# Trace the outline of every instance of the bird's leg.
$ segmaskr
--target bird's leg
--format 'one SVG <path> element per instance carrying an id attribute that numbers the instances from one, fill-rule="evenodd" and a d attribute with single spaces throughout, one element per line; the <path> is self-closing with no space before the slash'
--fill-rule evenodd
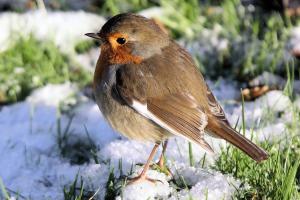
<path id="1" fill-rule="evenodd" d="M 158 162 L 157 164 L 162 170 L 164 167 L 164 154 L 165 154 L 168 142 L 168 140 L 167 140 L 163 143 L 163 147 L 162 152 L 161 154 Z"/>
<path id="2" fill-rule="evenodd" d="M 154 183 L 158 180 L 152 179 L 147 177 L 146 173 L 148 170 L 150 166 L 150 162 L 151 162 L 156 152 L 158 147 L 159 147 L 160 143 L 156 143 L 152 150 L 148 159 L 145 165 L 144 166 L 143 170 L 139 176 L 138 174 L 138 176 L 131 179 L 127 182 L 128 185 L 131 184 L 139 182 L 146 180 L 151 182 Z"/>
<path id="3" fill-rule="evenodd" d="M 165 157 L 164 157 L 168 143 L 168 140 L 167 140 L 163 143 L 163 147 L 162 152 L 160 156 L 159 161 L 155 164 L 151 165 L 150 167 L 155 169 L 159 168 L 159 170 L 166 174 L 168 176 L 172 176 L 172 174 L 170 170 L 166 165 L 165 167 Z"/>

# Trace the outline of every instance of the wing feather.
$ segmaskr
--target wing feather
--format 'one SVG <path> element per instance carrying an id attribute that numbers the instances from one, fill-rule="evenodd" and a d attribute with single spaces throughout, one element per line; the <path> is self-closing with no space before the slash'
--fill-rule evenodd
<path id="1" fill-rule="evenodd" d="M 209 145 L 204 139 L 204 130 L 207 125 L 208 121 L 206 113 L 202 109 L 201 107 L 197 105 L 195 99 L 191 95 L 187 94 L 173 94 L 175 95 L 170 95 L 162 99 L 152 98 L 148 99 L 147 104 L 147 109 L 149 113 L 151 113 L 150 119 L 154 121 L 159 124 L 164 123 L 167 129 L 174 134 L 186 138 L 191 141 L 200 145 L 208 151 L 213 152 L 212 148 Z"/>
<path id="2" fill-rule="evenodd" d="M 223 109 L 218 102 L 208 86 L 207 84 L 207 94 L 209 109 L 210 111 L 215 117 L 224 122 L 228 125 L 230 125 L 230 124 L 227 119 L 225 113 Z"/>

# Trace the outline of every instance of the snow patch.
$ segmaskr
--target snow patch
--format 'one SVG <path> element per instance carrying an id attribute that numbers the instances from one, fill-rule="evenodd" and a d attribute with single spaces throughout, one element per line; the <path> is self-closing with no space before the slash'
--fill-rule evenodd
<path id="1" fill-rule="evenodd" d="M 204 170 L 199 168 L 182 166 L 181 168 L 177 169 L 176 179 L 183 179 L 188 186 L 192 186 L 191 190 L 181 190 L 178 194 L 171 197 L 170 200 L 181 199 L 190 199 L 188 198 L 197 199 L 231 199 L 231 197 L 235 191 L 235 188 L 239 188 L 240 182 L 234 179 L 230 176 L 219 173 L 212 170 Z M 178 173 L 180 176 L 179 178 Z"/>
<path id="2" fill-rule="evenodd" d="M 58 11 L 54 12 L 45 12 L 40 10 L 36 10 L 21 14 L 13 13 L 4 13 L 0 14 L 0 25 L 1 29 L 0 36 L 0 51 L 2 51 L 9 47 L 13 39 L 20 36 L 27 37 L 32 34 L 41 40 L 53 40 L 56 45 L 64 52 L 69 54 L 74 52 L 74 46 L 78 41 L 88 39 L 84 34 L 88 32 L 98 31 L 105 22 L 106 20 L 102 17 L 98 15 L 84 12 L 83 11 L 69 12 L 62 12 Z M 21 34 L 16 36 L 16 33 Z"/>
<path id="3" fill-rule="evenodd" d="M 34 199 L 63 199 L 63 187 L 72 183 L 77 175 L 84 180 L 86 191 L 98 191 L 97 198 L 103 199 L 105 195 L 106 185 L 111 168 L 114 168 L 114 173 L 117 179 L 120 175 L 119 164 L 122 163 L 122 173 L 128 175 L 133 170 L 131 177 L 137 176 L 143 168 L 136 163 L 145 163 L 154 144 L 127 140 L 113 131 L 105 121 L 96 104 L 92 101 L 82 97 L 75 105 L 71 112 L 58 116 L 58 107 L 61 101 L 65 101 L 73 94 L 79 95 L 77 88 L 69 83 L 59 85 L 48 85 L 35 91 L 23 102 L 3 107 L 0 111 L 0 129 L 2 134 L 0 141 L 0 176 L 3 180 L 6 187 L 15 191 L 26 197 Z M 227 142 L 206 135 L 205 138 L 215 151 L 214 155 L 206 153 L 204 149 L 197 145 L 191 145 L 196 167 L 189 167 L 189 151 L 188 142 L 180 137 L 174 137 L 169 140 L 169 145 L 166 153 L 167 164 L 177 180 L 180 174 L 189 186 L 189 191 L 184 188 L 177 191 L 167 177 L 162 173 L 152 170 L 147 173 L 149 177 L 161 180 L 156 185 L 148 182 L 123 187 L 119 199 L 153 199 L 157 198 L 170 199 L 186 199 L 191 196 L 195 199 L 230 199 L 239 185 L 239 181 L 229 176 L 207 169 L 216 159 L 220 150 Z M 101 164 L 96 164 L 92 158 L 88 163 L 71 165 L 69 159 L 62 156 L 58 144 L 58 117 L 60 118 L 62 131 L 66 127 L 70 119 L 69 115 L 73 116 L 69 136 L 72 141 L 92 142 L 99 151 L 95 153 Z M 272 91 L 253 102 L 245 102 L 245 114 L 248 124 L 251 119 L 256 123 L 264 114 L 264 110 L 271 109 L 273 113 L 280 112 L 288 113 L 287 105 L 291 104 L 290 100 L 279 91 Z M 254 137 L 261 141 L 267 139 L 275 139 L 284 136 L 285 126 L 283 122 L 277 122 L 253 131 Z M 228 117 L 241 117 L 241 106 L 232 109 Z M 213 92 L 221 95 L 221 90 L 224 86 L 216 87 L 212 86 Z M 246 129 L 246 136 L 250 137 L 252 133 L 252 125 Z M 161 150 L 161 146 L 153 161 L 157 161 Z M 219 97 L 226 103 L 226 98 Z M 205 155 L 205 163 L 202 162 Z M 286 118 L 289 116 L 281 115 Z"/>
<path id="4" fill-rule="evenodd" d="M 69 97 L 76 94 L 78 91 L 78 89 L 76 85 L 69 82 L 67 82 L 63 84 L 48 84 L 44 87 L 34 90 L 30 96 L 26 99 L 29 103 L 34 104 L 42 104 L 50 106 L 54 106 L 57 107 L 62 101 L 67 99 Z"/>
<path id="5" fill-rule="evenodd" d="M 167 181 L 166 175 L 153 170 L 148 170 L 147 175 L 150 179 L 158 180 L 154 183 L 147 181 L 140 182 L 135 184 L 127 185 L 123 188 L 122 187 L 121 195 L 116 198 L 118 200 L 133 200 L 154 199 L 166 199 L 170 193 L 171 193 L 172 189 Z M 142 170 L 142 168 L 132 175 L 135 177 L 139 175 L 139 174 Z"/>

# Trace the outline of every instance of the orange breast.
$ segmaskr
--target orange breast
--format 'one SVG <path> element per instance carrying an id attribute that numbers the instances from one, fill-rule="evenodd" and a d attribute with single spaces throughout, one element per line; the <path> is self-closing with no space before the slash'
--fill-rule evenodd
<path id="1" fill-rule="evenodd" d="M 97 62 L 96 68 L 94 74 L 94 86 L 95 88 L 95 84 L 101 80 L 103 73 L 107 67 L 117 64 L 127 64 L 131 63 L 138 64 L 142 62 L 142 58 L 138 56 L 132 55 L 129 52 L 129 48 L 128 50 L 125 46 L 121 46 L 113 47 L 108 43 L 106 43 L 101 46 L 101 53 Z"/>

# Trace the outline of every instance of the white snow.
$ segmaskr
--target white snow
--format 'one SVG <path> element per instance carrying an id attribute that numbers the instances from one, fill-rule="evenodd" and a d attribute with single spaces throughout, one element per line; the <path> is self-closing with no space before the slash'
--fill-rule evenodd
<path id="1" fill-rule="evenodd" d="M 101 115 L 97 105 L 86 98 L 81 97 L 73 106 L 75 106 L 70 113 L 59 115 L 58 108 L 61 101 L 68 101 L 68 97 L 74 98 L 74 93 L 80 96 L 76 87 L 69 83 L 60 85 L 50 85 L 37 89 L 24 102 L 2 107 L 0 114 L 0 128 L 1 132 L 0 147 L 0 176 L 8 189 L 18 192 L 23 196 L 34 199 L 63 199 L 63 187 L 72 184 L 77 173 L 83 178 L 87 190 L 94 191 L 98 190 L 97 194 L 100 199 L 104 199 L 106 183 L 111 166 L 113 167 L 116 177 L 120 176 L 118 166 L 122 159 L 122 172 L 127 175 L 133 166 L 134 177 L 143 169 L 135 164 L 140 163 L 145 163 L 154 144 L 127 140 L 116 133 L 109 127 Z M 233 185 L 238 186 L 240 182 L 230 177 L 208 169 L 213 163 L 225 142 L 216 138 L 206 137 L 207 141 L 211 144 L 216 154 L 208 154 L 200 147 L 193 144 L 193 153 L 196 163 L 200 163 L 204 155 L 206 156 L 205 168 L 194 168 L 189 166 L 188 142 L 181 138 L 177 137 L 171 139 L 166 154 L 171 171 L 176 177 L 176 173 L 181 174 L 192 189 L 188 190 L 184 188 L 177 192 L 168 181 L 170 179 L 163 174 L 153 170 L 148 171 L 149 178 L 162 180 L 156 184 L 146 182 L 135 185 L 124 186 L 122 192 L 118 198 L 129 199 L 152 199 L 160 197 L 166 199 L 185 199 L 191 196 L 196 199 L 202 199 L 206 197 L 210 199 L 230 199 L 235 190 Z M 69 159 L 61 156 L 58 143 L 57 121 L 59 117 L 63 131 L 70 119 L 68 115 L 74 115 L 70 130 L 70 143 L 89 141 L 85 128 L 87 129 L 91 140 L 99 149 L 97 156 L 101 162 L 96 165 L 91 157 L 89 163 L 80 165 L 76 164 L 71 165 Z M 245 112 L 247 121 L 259 121 L 264 114 L 267 107 L 275 112 L 284 112 L 290 101 L 279 91 L 272 91 L 253 102 L 245 102 Z M 263 129 L 254 130 L 259 140 L 271 139 L 284 136 L 285 128 L 284 122 L 278 122 L 273 125 L 266 125 Z M 241 106 L 236 106 L 229 110 L 228 118 L 241 115 Z M 217 88 L 211 87 L 216 94 L 222 94 Z M 158 160 L 161 147 L 154 160 Z M 247 137 L 252 132 L 247 128 Z M 252 115 L 255 108 L 257 114 Z M 223 98 L 222 103 L 227 101 Z"/>
<path id="2" fill-rule="evenodd" d="M 234 187 L 238 187 L 240 183 L 232 178 L 232 177 L 221 174 L 221 173 L 210 170 L 205 170 L 198 168 L 191 167 L 187 167 L 183 165 L 184 166 L 178 167 L 176 178 L 178 179 L 183 178 L 187 185 L 194 185 L 190 190 L 183 190 L 178 193 L 177 196 L 172 196 L 169 200 L 182 199 L 187 199 L 191 198 L 196 200 L 205 199 L 231 199 L 231 194 L 235 192 Z M 181 177 L 177 177 L 179 173 Z"/>
<path id="3" fill-rule="evenodd" d="M 83 171 L 79 174 L 87 178 L 89 177 L 90 182 L 102 183 L 102 186 L 97 183 L 97 187 L 104 187 L 108 173 L 104 171 L 109 167 L 105 166 L 97 165 L 96 168 L 103 168 L 100 170 L 93 170 L 98 173 L 91 175 L 91 171 L 95 168 L 95 164 L 87 165 L 70 165 L 69 161 L 61 156 L 59 152 L 57 140 L 58 136 L 57 129 L 58 109 L 58 100 L 66 100 L 68 93 L 64 89 L 67 87 L 71 92 L 73 91 L 68 83 L 64 85 L 49 85 L 35 91 L 32 96 L 28 97 L 28 101 L 2 107 L 0 114 L 0 128 L 1 132 L 0 147 L 0 152 L 2 156 L 0 158 L 0 176 L 3 180 L 6 187 L 26 197 L 30 197 L 33 199 L 62 199 L 63 195 L 62 190 L 64 185 L 69 185 L 74 179 L 77 173 Z M 87 140 L 87 136 L 84 130 L 84 125 L 89 132 L 93 141 L 100 147 L 106 143 L 118 137 L 104 122 L 95 104 L 87 102 L 82 104 L 74 111 L 80 113 L 75 115 L 71 128 L 72 132 L 71 137 L 78 141 L 83 140 Z M 61 116 L 62 130 L 70 120 L 66 116 Z M 30 101 L 36 96 L 38 100 L 33 103 Z M 101 175 L 102 180 L 92 180 Z M 63 99 L 61 92 L 65 94 Z M 105 136 L 101 135 L 105 130 Z M 49 91 L 50 93 L 44 91 Z"/>
<path id="4" fill-rule="evenodd" d="M 55 107 L 59 106 L 59 103 L 71 96 L 76 94 L 78 91 L 78 89 L 76 85 L 69 82 L 67 82 L 61 85 L 49 84 L 44 87 L 35 90 L 26 100 L 32 104 L 44 104 L 50 106 L 55 106 Z"/>
<path id="5" fill-rule="evenodd" d="M 289 44 L 291 47 L 292 50 L 293 48 L 293 51 L 298 52 L 300 52 L 300 26 L 296 26 L 298 27 L 294 27 L 291 31 L 291 34 Z"/>
<path id="6" fill-rule="evenodd" d="M 131 200 L 150 199 L 161 198 L 166 199 L 170 193 L 171 193 L 172 189 L 167 181 L 167 179 L 166 175 L 153 170 L 149 170 L 147 174 L 149 178 L 150 177 L 158 181 L 154 183 L 147 181 L 140 182 L 135 184 L 128 185 L 123 188 L 121 192 L 121 195 L 116 198 L 118 200 Z M 142 168 L 132 175 L 135 177 L 141 172 Z"/>
<path id="7" fill-rule="evenodd" d="M 64 52 L 69 54 L 74 52 L 74 46 L 78 41 L 88 39 L 84 34 L 88 32 L 99 31 L 99 30 L 106 20 L 101 16 L 81 11 L 71 12 L 45 12 L 41 10 L 35 10 L 23 14 L 11 13 L 0 13 L 0 25 L 1 29 L 0 36 L 0 51 L 5 50 L 10 44 L 13 41 L 20 36 L 28 37 L 31 33 L 37 38 L 41 40 L 53 40 L 58 47 Z"/>
<path id="8" fill-rule="evenodd" d="M 260 141 L 264 141 L 266 140 L 271 142 L 271 141 L 275 142 L 279 142 L 279 141 L 284 139 L 287 135 L 285 132 L 286 132 L 286 126 L 284 123 L 280 122 L 279 123 L 268 125 L 265 127 L 259 130 L 258 131 L 258 140 Z"/>
<path id="9" fill-rule="evenodd" d="M 93 191 L 99 189 L 98 196 L 101 200 L 104 196 L 106 183 L 110 169 L 109 165 L 104 163 L 96 164 L 92 161 L 82 165 L 71 165 L 68 159 L 61 156 L 58 146 L 57 120 L 60 116 L 62 131 L 69 121 L 68 115 L 58 116 L 59 101 L 67 101 L 70 95 L 78 90 L 68 83 L 62 85 L 48 85 L 35 91 L 24 102 L 2 107 L 0 114 L 0 129 L 2 135 L 0 141 L 0 176 L 8 189 L 18 192 L 23 196 L 35 199 L 63 199 L 63 187 L 72 183 L 77 173 L 82 177 L 86 184 L 86 188 Z M 151 143 L 142 143 L 121 138 L 105 122 L 97 106 L 89 100 L 85 100 L 76 105 L 72 112 L 74 116 L 70 130 L 72 130 L 70 134 L 71 141 L 88 141 L 85 126 L 88 131 L 90 138 L 100 150 L 97 154 L 99 159 L 103 161 L 110 160 L 111 166 L 114 166 L 116 176 L 118 176 L 118 165 L 121 158 L 123 173 L 128 174 L 132 164 L 134 174 L 138 174 L 142 167 L 135 166 L 136 163 L 144 163 L 153 146 Z M 123 187 L 123 198 L 128 199 L 140 199 L 147 196 L 151 198 L 160 197 L 166 198 L 169 194 L 175 195 L 173 187 L 167 182 L 168 178 L 163 174 L 150 169 L 149 178 L 160 179 L 163 183 L 152 184 L 144 183 Z M 167 151 L 168 162 L 172 172 L 176 170 L 171 161 L 175 161 L 182 167 L 188 167 L 188 143 L 183 138 L 172 138 Z M 204 178 L 199 186 L 198 181 L 190 182 L 192 188 L 191 192 L 196 195 L 201 184 L 207 179 L 213 186 L 215 181 L 219 184 L 227 184 L 225 176 L 219 174 Z M 233 187 L 225 190 L 215 189 L 209 190 L 209 196 L 232 195 L 234 191 Z M 199 162 L 206 152 L 200 147 L 193 145 L 193 150 L 196 162 Z M 208 138 L 213 147 L 217 149 L 223 142 L 219 140 Z M 214 156 L 207 155 L 206 166 L 214 161 Z M 183 197 L 187 194 L 183 191 L 179 193 Z M 160 154 L 156 154 L 156 161 L 159 155 Z M 189 174 L 184 177 L 189 179 Z"/>
<path id="10" fill-rule="evenodd" d="M 160 7 L 152 7 L 147 9 L 140 11 L 142 12 L 137 13 L 145 17 L 150 18 L 162 18 L 160 17 L 164 15 L 163 9 Z"/>
<path id="11" fill-rule="evenodd" d="M 273 90 L 260 97 L 254 101 L 252 102 L 246 102 L 245 105 L 245 112 L 244 114 L 247 121 L 246 126 L 248 128 L 259 127 L 264 119 L 268 119 L 271 117 L 275 117 L 274 121 L 275 120 L 277 120 L 276 115 L 281 112 L 283 112 L 287 114 L 291 113 L 289 109 L 292 104 L 292 103 L 289 98 L 285 95 L 284 95 L 282 91 L 277 90 Z M 229 120 L 232 124 L 235 124 L 238 120 L 239 118 L 239 123 L 241 126 L 242 120 L 241 118 L 242 114 L 242 106 L 240 103 L 239 106 L 234 107 L 232 113 L 232 115 L 227 116 Z"/>

